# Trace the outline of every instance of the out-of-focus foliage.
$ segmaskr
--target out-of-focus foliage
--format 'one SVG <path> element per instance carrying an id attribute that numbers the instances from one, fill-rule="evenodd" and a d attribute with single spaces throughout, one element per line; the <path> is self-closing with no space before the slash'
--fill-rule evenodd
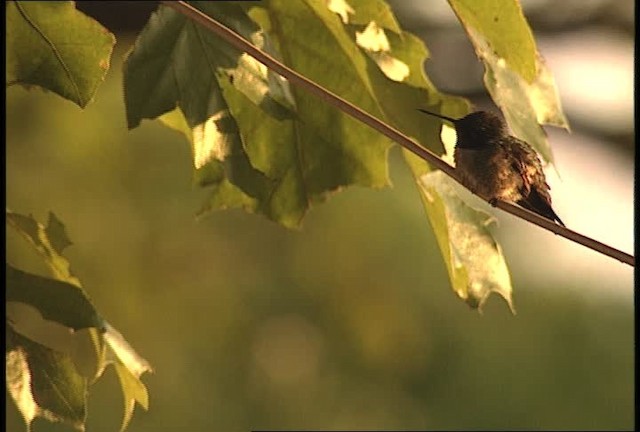
<path id="1" fill-rule="evenodd" d="M 194 224 L 193 212 L 202 198 L 202 190 L 192 188 L 189 177 L 193 167 L 190 149 L 178 136 L 152 121 L 129 133 L 121 100 L 119 64 L 104 83 L 104 95 L 83 113 L 83 127 L 78 127 L 78 109 L 50 94 L 8 89 L 7 197 L 12 206 L 45 219 L 50 208 L 66 223 L 75 245 L 66 252 L 95 303 L 154 364 L 157 373 L 144 378 L 151 391 L 151 410 L 134 416 L 129 429 L 144 432 L 182 429 L 186 418 L 192 431 L 270 429 L 484 429 L 631 429 L 634 418 L 633 308 L 571 294 L 571 274 L 551 292 L 514 273 L 518 314 L 514 318 L 498 299 L 488 299 L 483 317 L 473 313 L 452 293 L 435 237 L 424 225 L 424 211 L 412 177 L 398 153 L 391 152 L 392 190 L 349 189 L 308 214 L 303 231 L 293 232 L 240 211 L 218 212 Z M 89 393 L 87 428 L 95 432 L 116 431 L 121 420 L 113 415 L 123 401 L 117 377 L 110 367 Z M 8 249 L 29 271 L 42 265 L 22 239 L 8 229 Z M 9 400 L 7 430 L 20 430 L 22 419 Z M 51 430 L 43 421 L 34 420 L 34 430 Z M 593 284 L 607 284 L 605 274 Z"/>
<path id="2" fill-rule="evenodd" d="M 491 290 L 499 291 L 511 305 L 511 285 L 494 286 L 495 269 L 504 269 L 504 259 L 490 237 L 483 244 L 498 260 L 498 266 L 459 265 L 457 223 L 442 203 L 464 216 L 475 214 L 428 176 L 423 162 L 414 165 L 414 181 L 421 181 L 423 198 L 433 198 L 438 211 L 428 212 L 436 237 L 426 235 L 407 174 L 399 173 L 398 193 L 351 190 L 331 205 L 315 211 L 303 233 L 294 234 L 234 212 L 190 225 L 192 198 L 186 179 L 190 164 L 188 154 L 170 143 L 175 136 L 149 125 L 127 133 L 116 77 L 107 88 L 104 102 L 85 112 L 83 124 L 58 100 L 39 94 L 11 93 L 8 196 L 13 207 L 41 213 L 47 208 L 58 208 L 78 233 L 76 258 L 95 299 L 135 332 L 164 372 L 158 379 L 158 408 L 136 422 L 136 430 L 175 430 L 188 418 L 191 430 L 243 430 L 261 428 L 526 428 L 533 424 L 542 428 L 628 427 L 633 415 L 631 332 L 632 313 L 622 307 L 611 313 L 576 302 L 575 298 L 528 303 L 516 323 L 503 309 L 481 323 L 466 314 L 440 288 L 448 283 L 436 245 L 441 246 L 455 291 L 469 302 L 481 304 Z M 270 99 L 254 89 L 274 89 L 273 76 L 236 52 L 230 63 L 208 71 L 227 75 L 210 94 L 188 80 L 177 87 L 196 92 L 175 105 L 163 104 L 164 120 L 190 137 L 194 153 L 205 158 L 195 177 L 200 184 L 215 184 L 209 208 L 244 206 L 255 211 L 269 194 L 251 192 L 262 176 L 284 183 L 290 170 L 318 176 L 302 200 L 291 202 L 286 190 L 279 207 L 259 210 L 287 226 L 296 226 L 311 202 L 322 201 L 327 192 L 348 184 L 379 186 L 388 182 L 386 153 L 389 143 L 349 119 L 279 81 Z M 233 10 L 239 27 L 261 36 L 299 70 L 437 150 L 437 122 L 424 121 L 413 109 L 423 103 L 449 112 L 465 112 L 465 102 L 439 94 L 419 71 L 428 53 L 418 39 L 402 31 L 383 1 L 275 2 Z M 99 319 L 85 295 L 69 297 L 65 305 L 89 310 L 88 321 L 105 331 L 84 330 L 41 344 L 40 327 L 24 332 L 23 322 L 59 320 L 48 336 L 70 326 L 83 329 L 86 320 L 59 319 L 59 312 L 21 292 L 12 303 L 32 303 L 33 307 L 13 309 L 19 319 L 8 329 L 7 362 L 8 388 L 26 422 L 38 426 L 37 417 L 65 421 L 78 429 L 85 426 L 87 386 L 113 361 L 124 400 L 123 430 L 131 420 L 136 402 L 147 408 L 149 396 L 139 376 L 151 368 L 113 327 Z M 59 279 L 71 278 L 59 290 L 68 293 L 80 282 L 56 256 L 70 243 L 58 219 L 51 219 L 48 228 L 33 222 L 15 225 Z M 223 154 L 241 158 L 218 164 L 210 164 L 206 129 L 192 123 L 203 110 L 188 105 L 198 99 L 228 112 L 238 128 L 215 117 L 213 132 L 229 132 L 236 137 L 222 140 Z M 162 48 L 172 36 L 189 58 L 189 40 L 209 37 L 176 15 L 158 14 L 146 33 L 160 37 Z M 290 145 L 291 131 L 307 131 L 314 139 L 296 136 L 289 157 L 304 145 L 321 160 L 341 161 L 335 171 L 316 161 L 286 165 L 289 160 L 269 147 L 275 142 Z M 96 391 L 96 416 L 87 421 L 91 430 L 113 430 L 113 393 Z M 176 70 L 193 64 L 164 59 L 157 82 L 166 84 Z M 246 144 L 247 124 L 266 128 L 258 144 Z M 7 245 L 16 259 L 38 266 L 10 237 Z M 44 279 L 9 267 L 10 281 Z M 308 46 L 284 35 L 317 36 L 323 43 Z M 318 58 L 341 59 L 342 63 L 318 68 Z M 334 70 L 347 71 L 345 82 L 331 82 Z M 228 15 L 227 6 L 200 4 L 221 14 Z M 249 171 L 257 181 L 235 182 Z M 464 258 L 486 259 L 484 251 Z M 588 368 L 579 367 L 584 358 L 593 359 Z M 599 314 L 597 330 L 587 325 Z M 57 390 L 62 390 L 68 403 L 61 403 Z M 475 225 L 484 227 L 484 219 L 473 218 Z M 489 285 L 471 287 L 472 279 Z M 172 33 L 173 26 L 190 28 Z"/>

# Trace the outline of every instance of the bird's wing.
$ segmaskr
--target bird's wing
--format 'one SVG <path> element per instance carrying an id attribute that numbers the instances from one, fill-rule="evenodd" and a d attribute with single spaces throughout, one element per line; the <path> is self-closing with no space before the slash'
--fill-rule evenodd
<path id="1" fill-rule="evenodd" d="M 540 159 L 532 148 L 520 140 L 515 139 L 510 142 L 510 147 L 506 153 L 511 160 L 511 165 L 515 171 L 519 174 L 522 180 L 521 194 L 525 197 L 529 196 L 533 188 L 549 206 L 551 203 L 551 198 L 548 192 L 550 188 L 546 182 Z"/>
<path id="2" fill-rule="evenodd" d="M 515 171 L 519 174 L 522 179 L 522 188 L 521 186 L 522 199 L 517 202 L 521 206 L 540 214 L 553 221 L 557 221 L 564 226 L 564 224 L 552 208 L 551 203 L 550 188 L 546 181 L 540 160 L 538 156 L 532 148 L 520 140 L 514 139 L 509 145 L 511 146 L 506 153 L 511 159 L 511 165 Z"/>

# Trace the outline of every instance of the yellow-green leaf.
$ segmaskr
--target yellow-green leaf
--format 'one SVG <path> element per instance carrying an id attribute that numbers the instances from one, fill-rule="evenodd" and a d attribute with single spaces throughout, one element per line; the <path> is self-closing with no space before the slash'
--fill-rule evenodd
<path id="1" fill-rule="evenodd" d="M 553 156 L 544 131 L 539 124 L 550 124 L 568 129 L 568 125 L 563 113 L 554 80 L 551 74 L 537 50 L 532 33 L 517 0 L 448 0 L 466 30 L 478 56 L 483 61 L 485 68 L 484 83 L 492 98 L 502 111 L 515 136 L 529 143 L 540 153 L 544 160 L 552 162 Z"/>
<path id="2" fill-rule="evenodd" d="M 64 226 L 52 212 L 49 213 L 49 221 L 46 227 L 31 216 L 25 216 L 6 209 L 6 217 L 7 223 L 15 229 L 38 253 L 43 259 L 57 280 L 64 281 L 79 287 L 81 286 L 80 281 L 72 274 L 68 260 L 62 256 L 62 252 L 68 245 L 72 244 L 67 235 Z"/>
<path id="3" fill-rule="evenodd" d="M 109 68 L 115 37 L 96 21 L 76 10 L 74 1 L 11 1 L 6 3 L 6 85 L 18 84 L 39 86 L 52 91 L 84 108 L 94 97 Z"/>
<path id="4" fill-rule="evenodd" d="M 23 337 L 8 327 L 6 345 L 6 371 L 7 389 L 23 417 L 28 428 L 36 417 L 42 417 L 50 421 L 63 421 L 78 430 L 83 432 L 86 414 L 87 379 L 78 373 L 74 364 L 69 355 L 53 350 Z"/>
<path id="5" fill-rule="evenodd" d="M 132 417 L 136 401 L 147 411 L 149 405 L 147 389 L 140 379 L 143 373 L 152 371 L 151 365 L 133 349 L 120 332 L 107 323 L 107 328 L 104 334 L 104 338 L 107 350 L 106 355 L 107 361 L 114 364 L 122 389 L 124 404 L 123 419 L 121 427 L 121 431 L 125 430 Z"/>
<path id="6" fill-rule="evenodd" d="M 485 213 L 468 206 L 456 193 L 453 180 L 440 171 L 429 171 L 424 163 L 412 154 L 405 152 L 405 156 L 416 177 L 422 200 L 441 250 L 454 292 L 472 308 L 481 310 L 482 306 L 492 292 L 495 292 L 504 298 L 513 313 L 512 288 L 509 272 L 501 249 L 488 229 L 491 217 Z"/>
<path id="7" fill-rule="evenodd" d="M 473 30 L 474 34 L 469 34 L 478 54 L 482 58 L 491 53 L 499 58 L 503 59 L 507 67 L 513 70 L 530 83 L 537 77 L 536 61 L 535 57 L 537 53 L 533 36 L 517 0 L 449 0 L 450 5 L 467 31 Z M 487 44 L 483 46 L 478 40 L 480 36 Z"/>
<path id="8" fill-rule="evenodd" d="M 41 256 L 52 272 L 56 280 L 26 273 L 6 265 L 8 334 L 12 335 L 15 348 L 7 358 L 7 374 L 12 373 L 9 390 L 28 425 L 38 414 L 52 421 L 66 421 L 83 431 L 85 411 L 84 402 L 80 406 L 77 391 L 80 378 L 85 386 L 100 376 L 107 364 L 113 363 L 120 378 L 126 407 L 123 418 L 123 430 L 130 421 L 133 411 L 132 399 L 147 409 L 148 399 L 146 388 L 139 378 L 143 373 L 151 370 L 149 363 L 137 353 L 118 331 L 101 318 L 89 300 L 79 281 L 70 271 L 70 264 L 62 255 L 62 250 L 71 244 L 63 224 L 51 213 L 46 227 L 31 217 L 6 210 L 7 222 L 22 235 Z M 36 381 L 43 388 L 42 392 L 25 390 L 25 386 Z M 71 398 L 68 407 L 64 406 L 67 398 Z"/>

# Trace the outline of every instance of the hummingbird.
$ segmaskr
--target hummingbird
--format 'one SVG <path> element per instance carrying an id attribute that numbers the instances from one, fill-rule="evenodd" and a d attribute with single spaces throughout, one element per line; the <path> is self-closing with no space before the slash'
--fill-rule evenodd
<path id="1" fill-rule="evenodd" d="M 497 115 L 484 111 L 474 112 L 460 119 L 456 119 L 422 109 L 417 109 L 422 112 L 453 123 L 457 137 L 454 153 L 454 159 L 461 183 L 474 193 L 489 201 L 494 206 L 498 200 L 517 204 L 565 227 L 565 225 L 552 208 L 549 190 L 539 157 L 533 148 L 527 143 L 509 134 L 505 122 Z"/>

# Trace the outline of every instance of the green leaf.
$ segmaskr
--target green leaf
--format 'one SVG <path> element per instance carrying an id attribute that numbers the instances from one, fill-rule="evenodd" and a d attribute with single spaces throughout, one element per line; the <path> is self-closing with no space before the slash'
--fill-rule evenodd
<path id="1" fill-rule="evenodd" d="M 343 113 L 323 103 L 305 91 L 297 88 L 292 88 L 297 118 L 281 121 L 268 117 L 246 105 L 243 100 L 229 93 L 231 111 L 237 119 L 253 163 L 270 177 L 276 179 L 277 185 L 269 203 L 261 203 L 259 210 L 287 225 L 297 225 L 311 204 L 325 199 L 327 193 L 349 185 L 380 187 L 388 185 L 386 157 L 391 141 Z M 354 43 L 349 29 L 345 28 L 336 14 L 320 3 L 297 0 L 288 2 L 272 1 L 251 10 L 251 15 L 271 37 L 287 64 L 301 74 L 380 118 L 384 115 L 367 72 L 370 62 Z"/>
<path id="2" fill-rule="evenodd" d="M 430 171 L 424 162 L 405 150 L 404 154 L 416 177 L 422 200 L 444 259 L 454 292 L 474 309 L 480 310 L 490 294 L 494 291 L 504 298 L 512 312 L 515 313 L 512 302 L 512 289 L 509 272 L 501 249 L 486 226 L 492 221 L 490 216 L 467 205 L 455 192 L 453 180 L 440 171 Z"/>
<path id="3" fill-rule="evenodd" d="M 125 62 L 125 97 L 129 127 L 136 127 L 143 118 L 154 118 L 172 111 L 177 106 L 183 114 L 189 129 L 188 138 L 192 145 L 195 169 L 199 169 L 210 163 L 221 164 L 228 179 L 248 195 L 259 200 L 267 200 L 274 183 L 251 164 L 247 155 L 235 120 L 230 114 L 223 93 L 223 86 L 231 84 L 252 101 L 276 117 L 282 118 L 290 115 L 291 103 L 286 82 L 269 71 L 255 60 L 224 43 L 216 36 L 170 8 L 162 6 L 151 18 L 137 40 L 135 47 Z M 239 5 L 220 3 L 194 3 L 203 11 L 218 18 L 258 46 L 270 52 L 269 43 Z"/>
<path id="4" fill-rule="evenodd" d="M 100 349 L 103 345 L 98 331 L 94 328 L 87 328 L 75 331 L 59 322 L 45 319 L 37 308 L 25 302 L 7 300 L 5 308 L 7 323 L 16 332 L 32 341 L 69 356 L 73 361 L 79 373 L 93 382 L 101 374 L 104 363 L 102 355 L 104 350 Z"/>
<path id="5" fill-rule="evenodd" d="M 124 366 L 120 363 L 114 363 L 123 393 L 124 411 L 123 419 L 120 430 L 124 431 L 128 425 L 133 415 L 136 403 L 140 404 L 145 410 L 148 410 L 148 393 L 146 388 L 143 383 Z"/>
<path id="6" fill-rule="evenodd" d="M 440 140 L 435 139 L 441 127 L 441 123 L 429 121 L 422 113 L 418 112 L 415 108 L 428 106 L 460 113 L 467 113 L 469 109 L 469 104 L 466 99 L 440 93 L 424 74 L 423 65 L 428 58 L 428 52 L 422 41 L 408 32 L 404 32 L 400 35 L 386 34 L 390 47 L 388 54 L 409 67 L 410 73 L 407 77 L 399 82 L 390 79 L 382 68 L 368 68 L 368 73 L 373 85 L 375 96 L 383 111 L 383 118 L 387 123 L 414 138 L 424 146 L 436 154 L 442 154 L 444 150 Z"/>
<path id="7" fill-rule="evenodd" d="M 49 218 L 47 226 L 45 229 L 46 236 L 49 238 L 51 245 L 54 250 L 62 252 L 65 249 L 73 244 L 66 233 L 66 229 L 63 223 L 57 218 L 53 212 L 49 212 Z"/>
<path id="8" fill-rule="evenodd" d="M 200 27 L 190 23 L 176 24 L 180 19 L 171 11 L 162 8 L 143 32 L 127 63 L 126 74 L 131 75 L 130 91 L 135 103 L 128 99 L 130 124 L 135 126 L 141 117 L 151 118 L 159 116 L 166 125 L 182 132 L 191 143 L 196 167 L 195 182 L 210 189 L 210 197 L 200 212 L 201 216 L 211 209 L 238 207 L 260 213 L 288 227 L 296 227 L 312 203 L 324 200 L 329 193 L 347 185 L 380 187 L 388 185 L 386 152 L 392 143 L 388 139 L 343 113 L 323 103 L 305 91 L 283 85 L 291 115 L 281 116 L 252 99 L 247 87 L 236 80 L 220 79 L 219 67 L 191 65 L 188 69 L 201 71 L 208 68 L 207 73 L 191 73 L 185 78 L 180 78 L 182 64 L 207 57 L 206 49 L 193 54 L 190 50 L 202 48 L 202 43 L 191 49 L 186 41 L 195 39 L 191 33 L 212 38 L 207 49 L 233 53 L 232 49 Z M 345 12 L 356 23 L 380 20 L 375 34 L 389 42 L 383 53 L 357 46 L 354 29 L 363 30 L 362 24 L 344 25 L 337 13 L 348 10 L 348 6 L 302 0 L 255 3 L 242 7 L 259 26 L 245 23 L 245 15 L 235 21 L 226 16 L 230 10 L 210 9 L 208 14 L 227 24 L 251 41 L 251 35 L 260 34 L 264 46 L 273 47 L 272 55 L 284 58 L 293 69 L 417 139 L 437 152 L 442 152 L 441 143 L 434 138 L 436 123 L 426 123 L 415 107 L 443 103 L 443 97 L 424 77 L 421 66 L 427 54 L 424 45 L 415 36 L 402 32 L 387 5 L 380 1 L 356 2 L 355 12 Z M 204 106 L 196 100 L 204 95 L 221 109 L 216 113 L 210 113 L 205 123 L 193 124 L 203 119 L 189 114 L 190 105 Z M 384 68 L 387 61 L 403 65 L 403 74 L 397 77 Z M 143 71 L 143 61 L 151 51 L 155 62 Z M 447 97 L 448 103 L 466 106 L 466 102 Z M 389 36 L 382 33 L 385 28 L 392 29 Z"/>
<path id="9" fill-rule="evenodd" d="M 366 26 L 372 21 L 382 28 L 401 35 L 402 31 L 389 5 L 385 2 L 381 0 L 345 0 L 344 3 L 348 6 L 343 6 L 341 1 L 329 1 L 327 7 L 333 12 L 338 14 L 343 17 L 345 12 L 340 11 L 352 11 L 347 13 L 348 20 L 342 19 L 344 24 L 348 24 Z"/>
<path id="10" fill-rule="evenodd" d="M 508 68 L 517 73 L 530 83 L 534 80 L 537 74 L 536 63 L 536 49 L 533 36 L 517 0 L 449 0 L 450 5 L 467 31 L 473 30 L 478 35 L 470 35 L 477 51 L 478 49 L 476 37 L 481 36 L 489 44 L 478 53 L 482 58 L 490 50 L 494 52 L 496 57 L 502 58 Z"/>
<path id="11" fill-rule="evenodd" d="M 533 84 L 529 84 L 518 75 L 509 69 L 501 66 L 499 60 L 493 58 L 488 60 L 494 67 L 487 69 L 484 78 L 485 84 L 494 101 L 501 109 L 514 135 L 532 145 L 540 154 L 545 161 L 553 163 L 553 155 L 545 132 L 538 124 L 546 123 L 569 129 L 568 124 L 563 114 L 553 77 L 539 57 L 539 73 Z"/>
<path id="12" fill-rule="evenodd" d="M 211 161 L 196 170 L 194 177 L 194 184 L 204 187 L 209 187 L 211 199 L 209 199 L 197 215 L 201 216 L 212 210 L 217 210 L 241 207 L 248 211 L 256 211 L 258 200 L 253 198 L 246 194 L 239 188 L 233 185 L 226 177 L 224 163 L 217 161 Z M 193 135 L 181 110 L 177 108 L 159 117 L 159 119 L 164 125 L 182 133 L 194 148 Z"/>
<path id="13" fill-rule="evenodd" d="M 6 84 L 36 85 L 52 91 L 84 108 L 94 97 L 109 68 L 111 55 L 116 38 L 93 19 L 76 10 L 74 2 L 70 1 L 44 2 L 9 1 L 6 5 Z"/>
<path id="14" fill-rule="evenodd" d="M 115 328 L 107 324 L 107 328 L 104 337 L 107 348 L 107 361 L 114 364 L 121 386 L 123 392 L 124 408 L 123 421 L 121 427 L 121 431 L 125 430 L 132 417 L 136 402 L 147 411 L 149 405 L 147 389 L 140 379 L 141 375 L 146 372 L 152 372 L 151 365 L 135 351 L 125 339 Z"/>
<path id="15" fill-rule="evenodd" d="M 68 246 L 72 244 L 67 235 L 64 226 L 51 211 L 49 214 L 49 220 L 46 227 L 37 221 L 31 216 L 25 216 L 6 209 L 6 217 L 7 223 L 11 226 L 30 243 L 43 259 L 57 280 L 64 281 L 79 287 L 81 286 L 80 281 L 70 272 L 70 265 L 67 259 L 62 256 L 62 251 Z"/>
<path id="16" fill-rule="evenodd" d="M 426 50 L 418 39 L 408 34 L 392 35 L 391 50 L 398 49 L 402 61 L 411 66 L 416 66 L 402 82 L 395 82 L 387 78 L 355 42 L 353 27 L 344 25 L 338 16 L 321 3 L 298 1 L 269 1 L 264 8 L 254 8 L 250 14 L 272 38 L 291 67 L 303 75 L 417 139 L 437 151 L 441 149 L 440 141 L 433 139 L 433 132 L 422 127 L 423 120 L 414 109 L 418 106 L 441 102 L 442 96 L 425 80 L 422 70 L 422 63 L 426 57 Z M 236 117 L 245 141 L 250 143 L 249 152 L 252 162 L 271 178 L 282 179 L 274 193 L 269 214 L 282 214 L 303 215 L 311 202 L 322 200 L 327 191 L 351 184 L 373 187 L 388 186 L 386 156 L 388 147 L 392 144 L 388 139 L 331 107 L 325 105 L 304 91 L 292 88 L 297 110 L 297 119 L 278 122 L 242 105 L 242 100 L 230 102 L 231 111 Z M 359 9 L 355 8 L 354 19 L 359 19 Z M 365 15 L 362 21 L 372 18 Z"/>
<path id="17" fill-rule="evenodd" d="M 452 190 L 452 180 L 439 171 L 432 172 L 427 163 L 405 150 L 405 158 L 413 173 L 448 270 L 452 286 L 457 295 L 474 308 L 480 308 L 491 292 L 496 292 L 503 296 L 512 310 L 511 285 L 508 270 L 500 249 L 486 227 L 487 215 L 468 207 Z M 422 65 L 429 55 L 422 42 L 409 33 L 403 32 L 399 34 L 390 33 L 383 36 L 389 41 L 386 51 L 391 56 L 409 66 L 410 73 L 401 83 L 388 79 L 376 70 L 369 68 L 368 73 L 384 112 L 385 120 L 390 124 L 415 137 L 434 152 L 442 153 L 444 149 L 438 137 L 442 126 L 442 122 L 422 116 L 415 108 L 427 105 L 438 106 L 438 110 L 456 118 L 467 114 L 469 107 L 466 100 L 440 94 L 422 72 Z M 376 62 L 383 73 L 384 69 L 380 62 Z M 356 17 L 359 10 L 354 7 Z M 364 50 L 368 48 L 359 44 Z"/>
<path id="18" fill-rule="evenodd" d="M 182 110 L 190 128 L 202 124 L 212 116 L 224 110 L 224 104 L 219 99 L 221 81 L 230 81 L 252 101 L 280 117 L 288 115 L 291 104 L 288 94 L 288 84 L 253 59 L 220 40 L 217 36 L 169 7 L 161 6 L 151 17 L 137 39 L 134 47 L 127 57 L 124 66 L 125 101 L 129 128 L 136 128 L 142 119 L 153 119 L 178 107 Z M 240 5 L 221 2 L 191 2 L 205 14 L 214 17 L 260 48 L 269 51 L 269 43 L 258 27 L 246 14 Z"/>
<path id="19" fill-rule="evenodd" d="M 121 381 L 126 407 L 123 418 L 122 431 L 130 421 L 133 411 L 132 399 L 148 409 L 148 399 L 145 386 L 140 380 L 140 376 L 151 369 L 149 363 L 137 353 L 119 332 L 100 317 L 81 287 L 81 282 L 69 271 L 70 264 L 62 255 L 62 250 L 71 244 L 63 224 L 51 213 L 46 227 L 30 217 L 7 210 L 7 222 L 21 234 L 42 257 L 58 281 L 26 273 L 7 265 L 6 269 L 7 277 L 6 307 L 8 320 L 12 331 L 20 341 L 24 340 L 30 343 L 29 347 L 43 345 L 49 359 L 62 359 L 58 362 L 71 362 L 76 372 L 93 381 L 101 375 L 107 364 L 114 364 Z M 21 401 L 16 401 L 28 425 L 36 414 L 35 404 Z M 32 375 L 47 372 L 40 364 L 36 362 Z M 16 375 L 16 382 L 26 379 L 23 372 Z M 17 361 L 25 356 L 21 353 L 15 354 Z M 50 421 L 58 419 L 45 414 Z M 23 394 L 16 390 L 16 398 Z M 70 366 L 65 366 L 65 371 L 69 370 Z"/>
<path id="20" fill-rule="evenodd" d="M 102 338 L 99 333 L 104 330 L 105 322 L 91 303 L 78 278 L 72 274 L 68 260 L 62 256 L 63 250 L 72 244 L 61 221 L 50 211 L 47 226 L 42 225 L 32 217 L 6 210 L 6 220 L 35 250 L 42 258 L 49 268 L 55 280 L 26 273 L 7 265 L 7 288 L 6 301 L 33 306 L 40 315 L 27 311 L 22 306 L 18 310 L 12 305 L 7 304 L 7 313 L 12 312 L 13 319 L 21 321 L 14 324 L 16 330 L 37 342 L 70 355 L 76 360 L 77 365 L 86 376 L 95 380 L 104 368 Z M 88 339 L 83 333 L 76 331 L 88 327 Z M 56 323 L 66 327 L 59 328 Z M 76 332 L 70 333 L 73 328 Z"/>
<path id="21" fill-rule="evenodd" d="M 356 32 L 356 43 L 363 48 L 370 58 L 377 63 L 381 71 L 390 79 L 394 81 L 403 81 L 409 76 L 410 72 L 409 66 L 405 63 L 389 54 L 390 48 L 389 40 L 386 35 L 383 28 L 378 26 L 375 21 L 371 21 L 362 32 Z"/>
<path id="22" fill-rule="evenodd" d="M 7 327 L 6 332 L 6 375 L 7 389 L 22 415 L 28 428 L 36 417 L 42 417 L 50 421 L 61 421 L 71 425 L 77 430 L 84 431 L 86 413 L 87 379 L 77 372 L 73 362 L 69 356 L 31 341 Z"/>
<path id="23" fill-rule="evenodd" d="M 6 301 L 16 301 L 32 305 L 39 311 L 45 319 L 55 321 L 74 330 L 92 327 L 104 330 L 104 322 L 84 292 L 76 285 L 27 273 L 6 264 Z"/>
<path id="24" fill-rule="evenodd" d="M 544 123 L 569 128 L 562 110 L 553 77 L 547 68 L 537 50 L 533 36 L 519 4 L 516 0 L 448 0 L 454 11 L 465 28 L 474 46 L 476 53 L 485 65 L 485 84 L 494 101 L 501 109 L 514 134 L 530 144 L 539 152 L 546 161 L 553 162 L 553 156 L 544 131 L 539 125 Z"/>

